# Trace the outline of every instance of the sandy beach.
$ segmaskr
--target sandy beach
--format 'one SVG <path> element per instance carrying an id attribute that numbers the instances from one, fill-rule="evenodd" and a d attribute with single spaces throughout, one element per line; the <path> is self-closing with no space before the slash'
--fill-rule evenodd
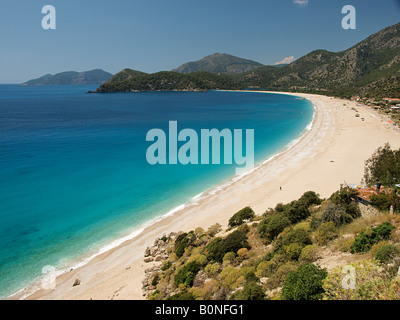
<path id="1" fill-rule="evenodd" d="M 230 217 L 236 212 L 246 206 L 251 206 L 258 215 L 263 214 L 269 207 L 273 207 L 280 202 L 286 203 L 298 198 L 306 191 L 312 190 L 327 198 L 339 188 L 341 183 L 360 183 L 363 176 L 364 163 L 378 147 L 389 142 L 393 148 L 400 148 L 400 132 L 377 113 L 368 107 L 356 105 L 358 103 L 324 96 L 304 94 L 294 94 L 312 100 L 316 110 L 312 129 L 294 146 L 259 167 L 250 174 L 219 190 L 214 194 L 148 227 L 138 236 L 107 252 L 98 256 L 83 266 L 59 276 L 54 290 L 40 289 L 26 299 L 143 299 L 142 284 L 145 269 L 158 262 L 144 263 L 143 258 L 146 247 L 153 244 L 155 239 L 171 232 L 188 231 L 198 227 L 205 229 L 218 222 L 225 228 Z M 73 286 L 76 279 L 80 279 L 80 285 Z M 21 298 L 27 292 L 21 292 L 16 298 Z M 361 117 L 355 117 L 357 112 Z"/>

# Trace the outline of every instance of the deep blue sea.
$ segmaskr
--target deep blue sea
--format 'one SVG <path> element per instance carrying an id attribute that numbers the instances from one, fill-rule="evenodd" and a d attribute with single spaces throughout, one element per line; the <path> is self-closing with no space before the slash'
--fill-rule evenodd
<path id="1" fill-rule="evenodd" d="M 255 129 L 255 159 L 257 163 L 264 161 L 302 135 L 312 120 L 314 110 L 310 102 L 286 95 L 239 92 L 208 92 L 204 93 L 174 92 L 103 94 L 87 94 L 86 90 L 94 90 L 96 86 L 36 86 L 0 85 L 0 297 L 5 298 L 40 278 L 43 266 L 50 265 L 62 270 L 93 254 L 114 240 L 126 236 L 147 222 L 161 216 L 206 190 L 225 182 L 235 176 L 236 165 L 149 165 L 146 160 L 146 150 L 153 143 L 145 141 L 147 132 L 154 128 L 162 128 L 167 134 L 169 121 L 178 121 L 178 130 L 191 128 L 200 133 L 200 129 Z"/>

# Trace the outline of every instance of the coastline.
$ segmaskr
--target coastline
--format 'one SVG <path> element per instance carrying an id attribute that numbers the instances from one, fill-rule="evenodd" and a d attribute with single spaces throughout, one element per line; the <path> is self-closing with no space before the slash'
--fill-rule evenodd
<path id="1" fill-rule="evenodd" d="M 269 207 L 273 207 L 280 202 L 289 202 L 309 190 L 313 190 L 326 197 L 339 188 L 344 179 L 359 179 L 346 181 L 358 183 L 362 177 L 363 163 L 375 149 L 386 142 L 390 142 L 394 148 L 400 147 L 400 142 L 394 143 L 398 133 L 386 129 L 377 117 L 370 117 L 363 123 L 356 117 L 350 107 L 341 106 L 343 100 L 320 96 L 296 93 L 291 95 L 310 99 L 314 105 L 313 126 L 291 146 L 279 152 L 244 174 L 192 198 L 187 204 L 176 208 L 142 230 L 138 235 L 133 234 L 130 239 L 126 238 L 113 248 L 94 257 L 85 264 L 71 271 L 58 276 L 55 290 L 39 290 L 26 298 L 33 299 L 142 299 L 141 281 L 144 277 L 144 270 L 154 263 L 143 263 L 144 250 L 158 238 L 170 232 L 186 231 L 199 227 L 207 228 L 217 222 L 226 228 L 228 219 L 237 211 L 249 204 L 259 216 Z M 373 142 L 361 152 L 355 152 L 360 141 L 351 141 L 347 135 L 356 126 L 386 131 L 380 135 L 370 132 L 374 137 Z M 328 171 L 332 167 L 340 169 L 347 164 L 347 168 L 343 174 L 339 169 L 337 175 Z M 18 299 L 26 295 L 26 290 L 11 298 Z M 74 279 L 80 279 L 81 285 L 73 287 Z M 369 139 L 364 134 L 359 133 L 361 141 Z M 366 119 L 371 110 L 363 110 Z M 205 197 L 201 196 L 209 191 L 211 193 Z M 344 147 L 343 142 L 343 138 L 348 144 Z M 346 158 L 345 162 L 341 162 L 341 157 Z M 339 160 L 332 163 L 331 158 Z M 349 154 L 340 154 L 347 150 Z M 283 192 L 278 189 L 283 186 Z"/>

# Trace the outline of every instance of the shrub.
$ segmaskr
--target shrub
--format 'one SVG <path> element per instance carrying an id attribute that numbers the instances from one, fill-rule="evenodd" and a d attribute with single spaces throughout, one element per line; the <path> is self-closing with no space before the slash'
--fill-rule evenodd
<path id="1" fill-rule="evenodd" d="M 210 227 L 209 228 L 207 232 L 208 235 L 212 237 L 213 237 L 217 234 L 222 230 L 222 226 L 218 223 Z"/>
<path id="2" fill-rule="evenodd" d="M 231 263 L 236 257 L 236 254 L 233 252 L 228 252 L 224 255 L 223 260 L 224 265 Z"/>
<path id="3" fill-rule="evenodd" d="M 349 187 L 345 187 L 338 191 L 333 194 L 330 198 L 330 205 L 329 202 L 325 208 L 324 208 L 322 217 L 322 221 L 325 222 L 333 221 L 338 226 L 344 224 L 350 223 L 354 219 L 361 217 L 361 212 L 357 204 L 354 200 L 358 193 L 358 191 Z"/>
<path id="4" fill-rule="evenodd" d="M 245 260 L 248 255 L 248 249 L 246 248 L 242 248 L 237 251 L 238 260 L 239 259 L 241 261 Z"/>
<path id="5" fill-rule="evenodd" d="M 347 236 L 342 236 L 339 238 L 335 240 L 334 245 L 336 249 L 342 252 L 346 252 L 350 253 L 351 251 L 351 245 L 353 244 L 354 240 L 354 236 L 350 235 L 345 235 Z"/>
<path id="6" fill-rule="evenodd" d="M 315 232 L 314 236 L 315 240 L 318 245 L 325 245 L 336 237 L 335 228 L 336 230 L 334 222 L 326 222 L 321 225 Z"/>
<path id="7" fill-rule="evenodd" d="M 273 241 L 289 224 L 290 226 L 290 221 L 287 217 L 280 215 L 272 215 L 265 218 L 259 223 L 258 228 L 258 232 L 262 238 L 263 238 L 269 241 Z"/>
<path id="8" fill-rule="evenodd" d="M 254 218 L 255 214 L 253 210 L 249 207 L 245 207 L 233 215 L 229 220 L 229 226 L 232 227 L 240 226 L 245 220 L 249 220 L 253 218 Z"/>
<path id="9" fill-rule="evenodd" d="M 288 274 L 298 269 L 298 264 L 292 261 L 290 261 L 280 265 L 276 271 L 272 274 L 268 280 L 267 285 L 268 289 L 273 289 L 281 286 L 284 282 Z"/>
<path id="10" fill-rule="evenodd" d="M 258 264 L 257 269 L 255 275 L 259 278 L 265 277 L 269 277 L 273 272 L 275 269 L 275 265 L 273 262 L 269 261 L 262 261 L 262 262 Z"/>
<path id="11" fill-rule="evenodd" d="M 192 286 L 193 285 L 193 281 L 198 272 L 201 270 L 201 265 L 194 261 L 189 263 L 179 270 L 175 276 L 175 285 L 178 286 L 181 284 L 186 284 L 184 285 Z"/>
<path id="12" fill-rule="evenodd" d="M 281 296 L 283 300 L 320 300 L 324 292 L 323 285 L 323 281 L 327 276 L 328 274 L 326 270 L 312 264 L 306 264 L 301 266 L 295 271 L 289 273 L 286 278 L 283 284 L 282 291 L 282 296 Z"/>
<path id="13" fill-rule="evenodd" d="M 313 243 L 308 232 L 303 229 L 299 228 L 301 229 L 293 229 L 286 232 L 282 234 L 282 236 L 278 238 L 275 244 L 274 251 L 279 252 L 283 250 L 286 250 L 286 247 L 292 244 L 296 243 L 302 248 Z"/>
<path id="14" fill-rule="evenodd" d="M 314 244 L 313 245 L 309 245 L 303 248 L 300 255 L 299 260 L 300 262 L 311 263 L 319 259 L 319 257 L 320 247 Z"/>
<path id="15" fill-rule="evenodd" d="M 166 262 L 162 264 L 161 270 L 164 271 L 168 270 L 172 265 L 173 264 L 169 261 L 166 261 Z"/>
<path id="16" fill-rule="evenodd" d="M 339 226 L 345 224 L 350 223 L 352 220 L 351 216 L 346 213 L 345 209 L 342 205 L 333 203 L 334 202 L 329 202 L 324 208 L 321 215 L 321 222 L 323 223 L 332 222 L 337 226 Z"/>
<path id="17" fill-rule="evenodd" d="M 265 292 L 261 286 L 255 283 L 246 283 L 246 284 L 243 289 L 239 291 L 234 293 L 230 298 L 230 300 L 264 300 L 265 298 Z"/>
<path id="18" fill-rule="evenodd" d="M 355 239 L 351 247 L 351 253 L 360 253 L 369 251 L 374 244 L 379 242 L 383 240 L 389 240 L 391 232 L 396 228 L 388 222 L 385 222 L 378 226 L 374 228 L 370 228 L 361 232 Z"/>
<path id="19" fill-rule="evenodd" d="M 204 269 L 207 275 L 212 277 L 213 276 L 217 275 L 220 267 L 220 264 L 217 262 L 213 263 L 211 263 L 206 266 L 205 269 Z"/>
<path id="20" fill-rule="evenodd" d="M 160 279 L 159 275 L 157 274 L 153 279 L 151 284 L 153 285 L 151 286 L 157 286 L 158 283 Z"/>
<path id="21" fill-rule="evenodd" d="M 248 244 L 246 235 L 241 232 L 237 230 L 230 234 L 224 239 L 218 238 L 213 240 L 206 246 L 207 256 L 208 260 L 213 260 L 221 263 L 225 254 L 228 252 L 236 252 L 242 248 L 250 248 Z"/>
<path id="22" fill-rule="evenodd" d="M 236 288 L 236 283 L 237 279 L 241 276 L 240 271 L 240 270 L 235 268 L 231 266 L 227 266 L 220 274 L 220 278 L 222 281 L 223 286 L 232 290 Z"/>
<path id="23" fill-rule="evenodd" d="M 376 233 L 376 235 L 379 240 L 387 240 L 390 238 L 391 232 L 397 227 L 395 227 L 389 222 L 385 222 L 378 226 L 379 227 L 374 228 L 374 230 Z"/>
<path id="24" fill-rule="evenodd" d="M 399 292 L 399 279 L 389 277 L 375 261 L 361 261 L 347 266 L 353 268 L 356 276 L 355 283 L 356 284 L 355 289 L 350 290 L 343 286 L 344 281 L 350 284 L 346 278 L 351 274 L 343 273 L 343 267 L 341 266 L 329 272 L 328 276 L 324 281 L 323 287 L 325 292 L 324 295 L 324 299 L 329 300 L 392 300 L 400 298 Z"/>
<path id="25" fill-rule="evenodd" d="M 318 194 L 313 191 L 306 191 L 299 199 L 299 201 L 302 202 L 308 207 L 314 204 L 315 205 L 319 205 L 322 203 L 322 199 L 318 196 L 320 195 Z"/>
<path id="26" fill-rule="evenodd" d="M 384 245 L 377 250 L 375 257 L 375 259 L 382 263 L 392 262 L 391 261 L 399 254 L 399 250 L 396 246 L 389 244 L 385 244 L 387 245 Z"/>
<path id="27" fill-rule="evenodd" d="M 187 301 L 194 300 L 196 299 L 194 295 L 192 293 L 186 292 L 182 292 L 184 293 L 179 293 L 172 296 L 167 299 L 168 300 L 182 300 Z"/>
<path id="28" fill-rule="evenodd" d="M 184 253 L 186 248 L 194 242 L 196 238 L 193 231 L 192 232 L 186 233 L 184 233 L 180 235 L 176 238 L 174 246 L 175 250 L 175 253 L 179 258 L 183 256 Z"/>
<path id="29" fill-rule="evenodd" d="M 298 260 L 300 256 L 302 249 L 302 247 L 298 244 L 297 243 L 293 243 L 286 247 L 286 255 L 289 260 Z"/>
<path id="30" fill-rule="evenodd" d="M 305 219 L 309 216 L 310 216 L 310 212 L 306 203 L 299 201 L 292 201 L 291 203 L 284 206 L 284 209 L 282 214 L 288 218 L 292 224 L 297 223 Z"/>

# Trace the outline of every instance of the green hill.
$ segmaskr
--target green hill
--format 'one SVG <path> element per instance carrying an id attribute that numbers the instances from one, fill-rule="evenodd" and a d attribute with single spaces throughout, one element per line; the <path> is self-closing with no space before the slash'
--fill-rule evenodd
<path id="1" fill-rule="evenodd" d="M 331 52 L 324 50 L 316 50 L 285 66 L 261 66 L 256 62 L 235 57 L 225 54 L 214 54 L 198 61 L 185 64 L 170 72 L 165 71 L 152 74 L 148 74 L 128 69 L 123 70 L 97 89 L 96 92 L 120 92 L 143 91 L 175 90 L 186 91 L 202 91 L 218 89 L 261 89 L 318 93 L 346 97 L 354 95 L 381 97 L 388 95 L 395 97 L 400 97 L 400 87 L 397 82 L 400 77 L 400 23 L 386 28 L 362 41 L 349 49 L 339 52 Z"/>
<path id="2" fill-rule="evenodd" d="M 262 64 L 254 61 L 240 58 L 227 54 L 216 53 L 208 56 L 200 60 L 193 62 L 189 62 L 182 65 L 172 71 L 185 74 L 195 72 L 201 71 L 205 71 L 216 74 L 240 74 L 251 70 L 263 66 Z"/>
<path id="3" fill-rule="evenodd" d="M 265 88 L 277 90 L 318 91 L 347 96 L 362 92 L 365 96 L 370 93 L 378 94 L 383 87 L 379 90 L 379 84 L 394 76 L 400 76 L 400 23 L 380 31 L 345 51 L 335 53 L 324 50 L 316 50 L 288 65 L 281 68 L 262 67 L 251 71 L 243 75 L 239 81 L 242 86 L 257 88 Z"/>
<path id="4" fill-rule="evenodd" d="M 126 69 L 116 75 L 107 82 L 101 85 L 96 91 L 98 93 L 123 92 L 148 91 L 204 91 L 218 89 L 239 89 L 239 86 L 236 82 L 229 78 L 224 76 L 220 76 L 204 71 L 187 74 L 183 74 L 165 71 L 152 74 L 147 74 L 131 70 L 127 71 Z"/>
<path id="5" fill-rule="evenodd" d="M 113 76 L 109 73 L 101 69 L 89 70 L 91 71 L 79 72 L 71 71 L 59 73 L 54 75 L 48 74 L 39 78 L 27 81 L 23 85 L 68 85 L 75 84 L 73 85 L 82 84 L 100 84 L 105 82 Z"/>

